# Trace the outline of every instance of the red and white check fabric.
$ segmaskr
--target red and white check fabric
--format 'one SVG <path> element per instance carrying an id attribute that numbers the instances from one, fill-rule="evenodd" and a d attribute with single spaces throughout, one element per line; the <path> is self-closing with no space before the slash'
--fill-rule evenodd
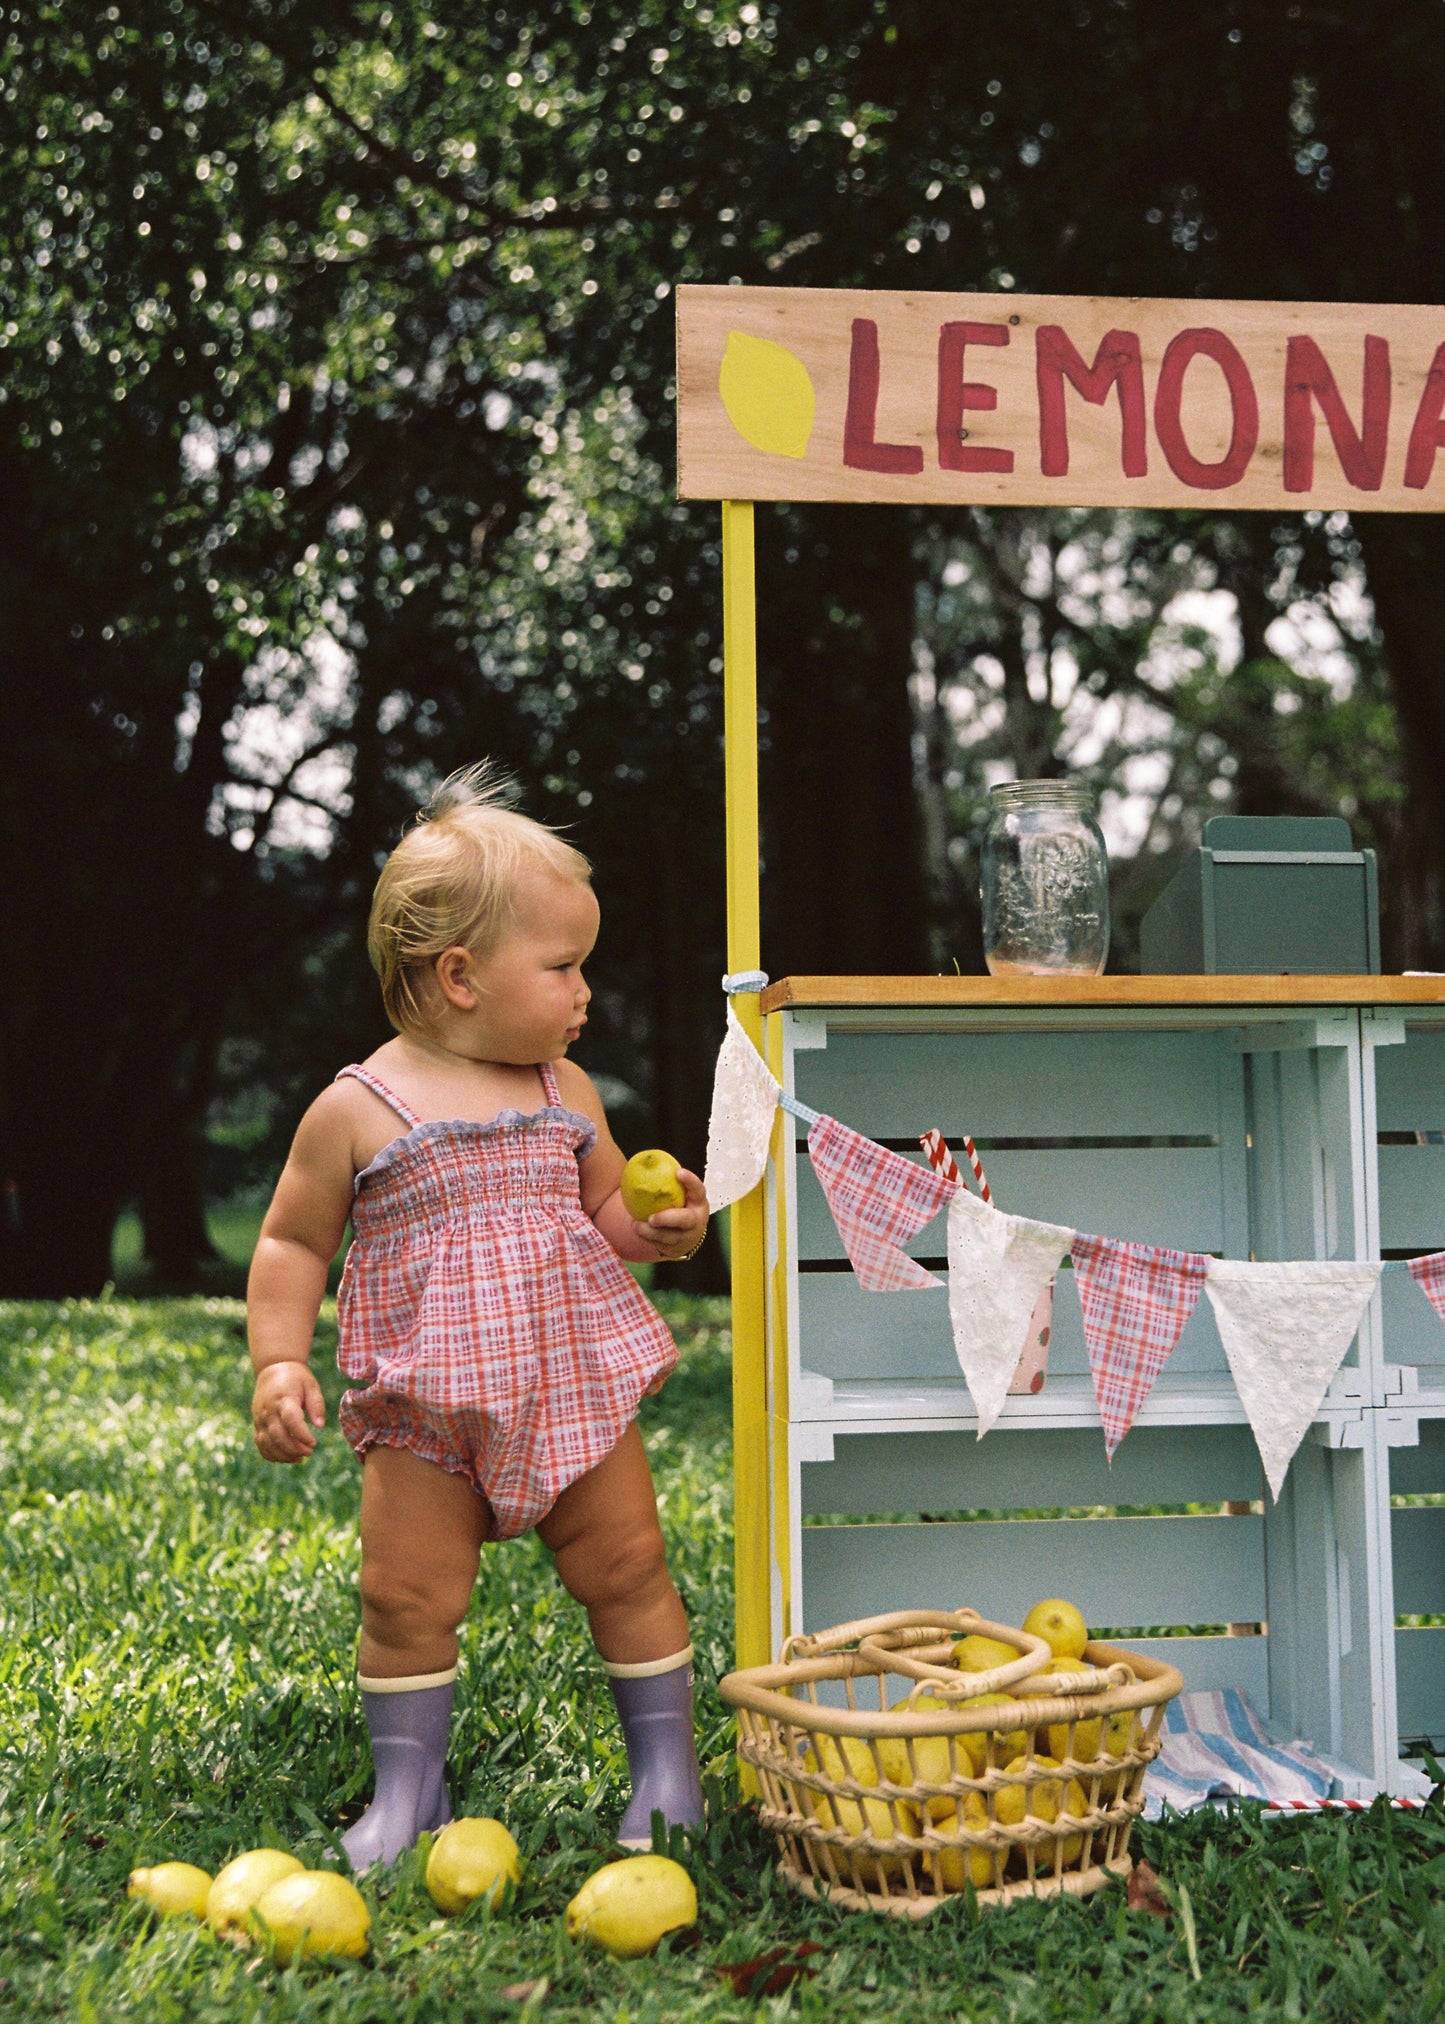
<path id="1" fill-rule="evenodd" d="M 809 1131 L 808 1146 L 812 1162 L 859 1283 L 867 1290 L 884 1292 L 921 1289 L 941 1284 L 937 1277 L 908 1257 L 901 1248 L 950 1203 L 958 1188 L 926 1167 L 881 1146 L 825 1115 Z"/>
<path id="2" fill-rule="evenodd" d="M 1075 1233 L 1071 1245 L 1089 1358 L 1110 1460 L 1142 1406 L 1197 1303 L 1204 1283 L 1208 1261 L 1203 1255 Z"/>
<path id="3" fill-rule="evenodd" d="M 646 1386 L 675 1367 L 678 1352 L 666 1325 L 581 1206 L 578 1161 L 596 1143 L 593 1123 L 562 1105 L 550 1066 L 540 1066 L 547 1107 L 532 1113 L 507 1110 L 485 1123 L 450 1120 L 422 1122 L 366 1070 L 345 1069 L 392 1106 L 410 1128 L 383 1149 L 355 1181 L 352 1240 L 338 1300 L 340 1368 L 356 1387 L 343 1395 L 339 1417 L 342 1434 L 360 1455 L 374 1445 L 402 1447 L 469 1481 L 491 1506 L 497 1537 L 517 1536 L 535 1526 L 566 1487 L 601 1461 L 627 1430 Z"/>
<path id="4" fill-rule="evenodd" d="M 1445 1252 L 1438 1252 L 1407 1261 L 1410 1274 L 1425 1293 L 1441 1318 L 1445 1320 Z"/>

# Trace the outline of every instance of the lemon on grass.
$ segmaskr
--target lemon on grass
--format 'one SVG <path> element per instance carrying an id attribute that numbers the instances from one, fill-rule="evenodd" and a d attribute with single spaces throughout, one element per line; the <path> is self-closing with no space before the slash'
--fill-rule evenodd
<path id="1" fill-rule="evenodd" d="M 248 1938 L 248 1918 L 253 1905 L 270 1886 L 286 1876 L 303 1872 L 304 1865 L 294 1856 L 273 1848 L 261 1848 L 245 1852 L 226 1864 L 217 1874 L 208 1891 L 205 1914 L 206 1922 L 217 1936 L 244 1944 Z"/>
<path id="2" fill-rule="evenodd" d="M 350 1881 L 333 1871 L 303 1870 L 272 1883 L 257 1900 L 250 1912 L 250 1928 L 283 1966 L 300 1957 L 361 1958 L 369 1946 L 370 1915 L 362 1895 Z"/>
<path id="3" fill-rule="evenodd" d="M 972 1673 L 986 1672 L 1018 1660 L 1022 1654 L 1018 1649 L 1006 1643 L 977 1634 L 970 1634 L 958 1642 L 953 1649 L 954 1664 L 960 1671 Z"/>
<path id="4" fill-rule="evenodd" d="M 695 1924 L 697 1916 L 697 1894 L 691 1878 L 678 1863 L 657 1854 L 644 1854 L 612 1862 L 593 1874 L 566 1907 L 566 1928 L 569 1938 L 591 1940 L 619 1959 L 637 1958 L 652 1953 L 665 1933 Z"/>
<path id="5" fill-rule="evenodd" d="M 1018 1825 L 1027 1816 L 1048 1823 L 1054 1821 L 1061 1811 L 1077 1818 L 1087 1812 L 1087 1799 L 1079 1780 L 1046 1777 L 1026 1786 L 1022 1783 L 1011 1783 L 1000 1788 L 995 1799 L 995 1816 L 1002 1825 Z M 1011 1778 L 1020 1775 L 1031 1765 L 1048 1771 L 1061 1769 L 1056 1759 L 1047 1755 L 1021 1755 L 1006 1767 Z M 1083 1843 L 1082 1832 L 1064 1836 L 1062 1860 L 1065 1867 L 1078 1859 Z M 1046 1867 L 1052 1867 L 1053 1847 L 1045 1842 L 1040 1850 Z"/>
<path id="6" fill-rule="evenodd" d="M 660 1149 L 650 1149 L 635 1154 L 626 1162 L 619 1186 L 623 1203 L 629 1214 L 639 1221 L 646 1222 L 655 1212 L 684 1206 L 686 1199 L 685 1191 L 678 1177 L 680 1165 L 670 1154 Z"/>
<path id="7" fill-rule="evenodd" d="M 156 1910 L 167 1915 L 189 1915 L 199 1920 L 205 1920 L 208 1895 L 213 1881 L 209 1873 L 190 1863 L 171 1861 L 149 1868 L 138 1868 L 130 1873 L 127 1888 L 128 1897 L 142 1900 Z"/>
<path id="8" fill-rule="evenodd" d="M 1035 1604 L 1026 1617 L 1022 1627 L 1026 1632 L 1045 1639 L 1056 1658 L 1079 1658 L 1089 1640 L 1087 1625 L 1081 1612 L 1072 1603 L 1052 1597 Z"/>
<path id="9" fill-rule="evenodd" d="M 503 1824 L 492 1818 L 463 1818 L 451 1821 L 435 1838 L 426 1861 L 425 1882 L 435 1905 L 445 1914 L 456 1915 L 477 1899 L 486 1895 L 495 1903 L 508 1884 L 516 1885 L 522 1872 L 518 1845 Z"/>

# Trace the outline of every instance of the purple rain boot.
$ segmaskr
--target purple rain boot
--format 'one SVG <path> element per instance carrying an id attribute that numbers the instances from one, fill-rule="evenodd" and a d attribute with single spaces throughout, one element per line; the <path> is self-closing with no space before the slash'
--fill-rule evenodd
<path id="1" fill-rule="evenodd" d="M 605 1663 L 622 1727 L 634 1794 L 615 1837 L 623 1848 L 646 1851 L 652 1848 L 652 1814 L 660 1810 L 667 1825 L 701 1826 L 705 1816 L 693 1726 L 691 1646 L 683 1651 L 659 1662 L 632 1667 Z"/>
<path id="2" fill-rule="evenodd" d="M 442 1827 L 453 1818 L 444 1776 L 456 1667 L 447 1672 L 398 1680 L 360 1679 L 375 1770 L 375 1798 L 365 1813 L 340 1839 L 353 1871 L 359 1874 L 375 1864 L 389 1865 L 423 1833 Z"/>

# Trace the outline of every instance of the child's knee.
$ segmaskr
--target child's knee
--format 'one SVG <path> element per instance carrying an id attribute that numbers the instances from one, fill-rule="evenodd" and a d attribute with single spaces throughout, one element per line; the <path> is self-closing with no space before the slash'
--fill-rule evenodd
<path id="1" fill-rule="evenodd" d="M 671 1587 L 661 1530 L 654 1525 L 642 1526 L 615 1537 L 582 1537 L 571 1542 L 557 1557 L 558 1572 L 569 1593 L 584 1606 L 593 1607 L 644 1599 L 655 1590 Z"/>
<path id="2" fill-rule="evenodd" d="M 362 1564 L 360 1593 L 365 1629 L 380 1642 L 409 1645 L 424 1637 L 450 1634 L 458 1628 L 467 1611 L 472 1583 L 453 1579 L 421 1579 L 402 1568 Z"/>

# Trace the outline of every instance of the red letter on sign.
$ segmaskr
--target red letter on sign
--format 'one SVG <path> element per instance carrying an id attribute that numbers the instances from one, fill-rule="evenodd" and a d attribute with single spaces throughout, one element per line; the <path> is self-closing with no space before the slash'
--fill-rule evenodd
<path id="1" fill-rule="evenodd" d="M 1118 387 L 1122 420 L 1122 471 L 1127 478 L 1147 475 L 1144 393 L 1139 339 L 1135 333 L 1113 329 L 1102 338 L 1092 367 L 1087 366 L 1061 326 L 1039 326 L 1036 342 L 1036 365 L 1040 420 L 1041 469 L 1045 476 L 1066 476 L 1069 469 L 1069 451 L 1063 382 L 1065 376 L 1090 404 L 1102 406 L 1112 387 Z"/>
<path id="2" fill-rule="evenodd" d="M 997 391 L 987 384 L 966 381 L 963 377 L 966 345 L 975 344 L 1006 346 L 1010 341 L 1010 326 L 996 323 L 950 322 L 941 327 L 938 356 L 937 438 L 940 467 L 947 470 L 1009 472 L 1014 469 L 1014 453 L 1005 449 L 967 446 L 962 439 L 964 411 L 994 411 L 997 406 Z"/>
<path id="3" fill-rule="evenodd" d="M 1314 338 L 1298 335 L 1288 340 L 1284 402 L 1283 482 L 1286 492 L 1306 492 L 1313 486 L 1315 422 L 1313 402 L 1317 400 L 1328 426 L 1344 474 L 1350 485 L 1366 491 L 1381 488 L 1387 451 L 1391 392 L 1389 349 L 1386 339 L 1367 335 L 1364 340 L 1362 420 L 1358 434 L 1348 415 L 1331 370 Z"/>
<path id="4" fill-rule="evenodd" d="M 880 371 L 877 323 L 869 319 L 853 320 L 847 408 L 844 437 L 844 463 L 848 467 L 887 473 L 916 474 L 923 470 L 924 460 L 922 446 L 881 443 L 875 440 Z"/>
<path id="5" fill-rule="evenodd" d="M 1442 412 L 1445 408 L 1445 344 L 1441 344 L 1437 349 L 1428 374 L 1410 436 L 1404 472 L 1404 485 L 1422 490 L 1429 482 L 1432 475 L 1436 452 L 1445 442 L 1445 431 L 1441 425 Z"/>
<path id="6" fill-rule="evenodd" d="M 1184 330 L 1173 338 L 1164 353 L 1156 391 L 1154 413 L 1156 433 L 1170 469 L 1182 482 L 1199 489 L 1222 489 L 1238 482 L 1246 469 L 1259 439 L 1259 413 L 1257 397 L 1246 363 L 1235 345 L 1218 329 L 1203 327 Z M 1202 462 L 1192 454 L 1184 437 L 1180 415 L 1183 379 L 1190 362 L 1199 354 L 1215 360 L 1224 375 L 1232 406 L 1232 434 L 1226 455 L 1217 463 Z"/>

